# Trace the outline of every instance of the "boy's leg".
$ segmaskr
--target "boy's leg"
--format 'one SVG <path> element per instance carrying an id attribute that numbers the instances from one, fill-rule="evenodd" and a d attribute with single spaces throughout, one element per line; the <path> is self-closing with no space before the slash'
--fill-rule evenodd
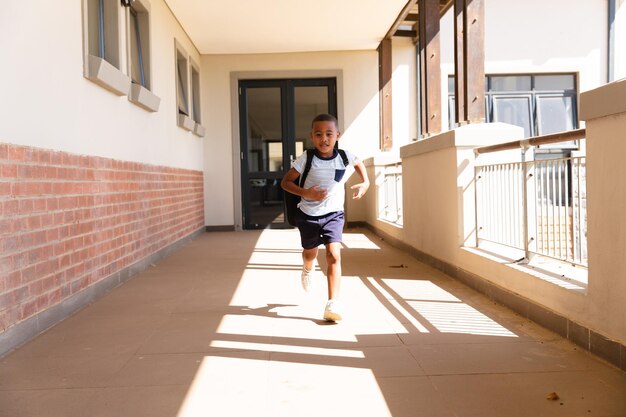
<path id="1" fill-rule="evenodd" d="M 331 242 L 326 245 L 327 276 L 328 284 L 328 301 L 324 313 L 324 320 L 335 322 L 342 320 L 341 306 L 338 300 L 340 290 L 341 278 L 342 274 L 341 269 L 341 242 Z"/>
<path id="2" fill-rule="evenodd" d="M 318 252 L 318 248 L 316 246 L 315 248 L 309 249 L 303 249 L 302 255 L 304 268 L 308 271 L 312 271 L 314 267 L 314 262 L 317 256 Z"/>
<path id="3" fill-rule="evenodd" d="M 302 255 L 303 261 L 303 269 L 301 273 L 301 281 L 302 287 L 306 292 L 310 292 L 313 287 L 313 281 L 315 264 L 315 260 L 317 256 L 318 248 L 317 247 L 309 249 L 303 249 Z"/>
<path id="4" fill-rule="evenodd" d="M 332 242 L 326 245 L 327 276 L 328 284 L 328 296 L 329 300 L 338 298 L 339 296 L 342 272 L 341 267 L 341 242 Z"/>

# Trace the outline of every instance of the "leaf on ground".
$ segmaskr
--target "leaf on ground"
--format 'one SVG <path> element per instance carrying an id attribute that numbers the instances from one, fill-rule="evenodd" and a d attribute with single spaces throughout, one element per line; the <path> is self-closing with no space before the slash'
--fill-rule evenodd
<path id="1" fill-rule="evenodd" d="M 559 400 L 560 397 L 559 396 L 556 392 L 550 392 L 552 393 L 548 394 L 546 398 L 553 401 Z"/>

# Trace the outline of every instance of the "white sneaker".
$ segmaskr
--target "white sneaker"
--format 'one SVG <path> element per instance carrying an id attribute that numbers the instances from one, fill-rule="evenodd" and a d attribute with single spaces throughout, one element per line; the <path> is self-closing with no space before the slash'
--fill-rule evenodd
<path id="1" fill-rule="evenodd" d="M 305 292 L 310 292 L 313 286 L 314 267 L 309 271 L 303 268 L 301 275 L 301 283 L 303 288 Z"/>
<path id="2" fill-rule="evenodd" d="M 329 321 L 335 322 L 339 321 L 343 318 L 340 313 L 341 309 L 337 300 L 330 299 L 332 300 L 328 300 L 324 313 L 324 320 Z"/>

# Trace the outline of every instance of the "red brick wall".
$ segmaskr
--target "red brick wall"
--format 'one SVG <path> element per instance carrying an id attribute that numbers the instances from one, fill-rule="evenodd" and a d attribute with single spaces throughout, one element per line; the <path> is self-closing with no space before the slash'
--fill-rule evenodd
<path id="1" fill-rule="evenodd" d="M 60 302 L 81 290 L 117 272 L 204 227 L 203 172 L 94 157 L 0 143 L 0 332 Z"/>

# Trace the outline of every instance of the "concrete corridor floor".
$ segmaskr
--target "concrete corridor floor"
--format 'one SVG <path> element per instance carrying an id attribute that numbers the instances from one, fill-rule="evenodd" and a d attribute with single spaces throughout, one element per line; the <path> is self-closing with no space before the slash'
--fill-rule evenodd
<path id="1" fill-rule="evenodd" d="M 346 319 L 336 325 L 321 320 L 326 296 L 325 277 L 319 272 L 313 292 L 303 293 L 299 280 L 301 264 L 298 232 L 291 230 L 206 233 L 68 319 L 0 360 L 0 417 L 79 417 L 306 416 L 388 416 L 527 417 L 626 416 L 626 374 L 426 265 L 362 229 L 348 229 L 344 236 L 342 297 Z M 325 266 L 323 249 L 318 257 L 322 270 Z M 546 398 L 553 392 L 560 397 L 554 401 Z"/>

